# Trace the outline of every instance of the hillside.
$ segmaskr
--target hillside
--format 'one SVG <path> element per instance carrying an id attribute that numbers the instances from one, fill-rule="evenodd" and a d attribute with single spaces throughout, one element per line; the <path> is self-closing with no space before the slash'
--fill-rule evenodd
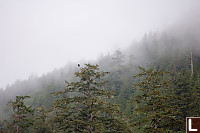
<path id="1" fill-rule="evenodd" d="M 101 71 L 107 71 L 111 73 L 104 77 L 109 82 L 105 87 L 109 91 L 114 91 L 114 98 L 110 99 L 109 101 L 118 105 L 123 113 L 129 115 L 130 123 L 135 123 L 145 116 L 139 115 L 136 108 L 141 105 L 134 100 L 142 93 L 139 88 L 146 86 L 144 81 L 142 85 L 141 80 L 145 78 L 145 70 L 143 73 L 144 78 L 140 79 L 134 76 L 141 72 L 138 66 L 145 68 L 146 70 L 151 69 L 153 76 L 153 72 L 170 72 L 165 76 L 160 76 L 163 78 L 158 82 L 167 81 L 168 86 L 166 90 L 163 84 L 158 92 L 162 94 L 162 97 L 169 98 L 171 99 L 167 106 L 171 106 L 179 112 L 176 115 L 179 124 L 175 127 L 170 126 L 170 124 L 167 126 L 162 123 L 158 128 L 177 132 L 179 131 L 184 132 L 185 128 L 184 126 L 186 116 L 199 116 L 200 114 L 198 101 L 200 92 L 199 91 L 200 86 L 199 82 L 200 78 L 200 41 L 195 34 L 188 33 L 182 34 L 172 34 L 168 32 L 160 34 L 152 33 L 144 36 L 142 40 L 131 45 L 125 50 L 116 50 L 115 53 L 104 55 L 96 61 L 92 61 L 81 63 L 81 68 L 84 68 L 84 63 L 98 64 Z M 40 77 L 30 76 L 27 80 L 21 81 L 17 81 L 13 84 L 6 87 L 5 91 L 1 90 L 0 103 L 1 108 L 0 119 L 8 119 L 11 111 L 6 105 L 9 99 L 14 100 L 15 96 L 23 96 L 28 95 L 32 97 L 25 102 L 27 103 L 35 108 L 35 109 L 40 107 L 46 108 L 47 110 L 52 108 L 53 102 L 60 98 L 59 96 L 53 96 L 51 93 L 64 90 L 66 85 L 65 81 L 70 82 L 78 82 L 79 78 L 74 77 L 74 73 L 81 69 L 76 64 L 67 64 L 62 68 L 58 69 L 48 73 Z M 146 128 L 138 128 L 142 125 L 133 124 L 133 131 L 143 132 Z M 149 101 L 143 101 L 141 97 L 140 101 L 145 103 Z M 165 97 L 168 95 L 173 95 L 173 97 Z M 144 114 L 149 113 L 143 111 Z M 155 82 L 151 81 L 152 85 Z M 147 71 L 148 74 L 151 71 Z"/>

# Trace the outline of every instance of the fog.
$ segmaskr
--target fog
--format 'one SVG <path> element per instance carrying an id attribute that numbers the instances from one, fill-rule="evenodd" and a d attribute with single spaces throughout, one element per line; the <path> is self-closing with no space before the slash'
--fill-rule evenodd
<path id="1" fill-rule="evenodd" d="M 19 79 L 25 79 L 32 73 L 39 75 L 51 71 L 55 68 L 59 68 L 70 62 L 78 63 L 82 60 L 95 60 L 98 56 L 102 54 L 104 55 L 118 48 L 125 49 L 133 42 L 141 39 L 145 33 L 152 32 L 161 32 L 182 20 L 193 11 L 200 6 L 199 0 L 126 0 L 43 0 L 0 0 L 0 73 L 0 86 L 4 87 L 8 84 L 10 84 Z"/>

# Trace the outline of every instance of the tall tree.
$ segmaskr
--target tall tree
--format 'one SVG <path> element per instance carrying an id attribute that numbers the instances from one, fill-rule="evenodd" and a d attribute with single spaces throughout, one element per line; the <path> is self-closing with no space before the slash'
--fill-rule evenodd
<path id="1" fill-rule="evenodd" d="M 118 71 L 122 69 L 124 60 L 124 56 L 120 50 L 116 50 L 114 54 L 112 60 L 113 58 L 113 65 L 116 70 L 117 71 Z"/>
<path id="2" fill-rule="evenodd" d="M 13 132 L 20 133 L 27 132 L 28 128 L 33 125 L 33 121 L 34 121 L 33 119 L 34 109 L 32 109 L 32 106 L 27 106 L 24 102 L 25 99 L 30 98 L 30 96 L 16 96 L 16 97 L 15 101 L 11 101 L 11 99 L 8 104 L 9 105 L 11 106 L 13 110 L 13 115 L 12 113 L 11 120 L 13 121 L 9 122 L 8 123 L 8 131 Z"/>
<path id="3" fill-rule="evenodd" d="M 66 82 L 67 84 L 65 91 L 58 91 L 53 94 L 58 95 L 62 95 L 63 97 L 55 102 L 53 106 L 54 110 L 53 111 L 55 115 L 53 122 L 55 122 L 56 130 L 68 132 L 84 132 L 88 133 L 107 132 L 131 132 L 131 131 L 127 122 L 127 119 L 123 119 L 123 116 L 119 109 L 119 107 L 115 105 L 108 102 L 111 97 L 113 96 L 113 92 L 107 91 L 104 87 L 106 83 L 102 78 L 108 74 L 108 72 L 99 71 L 98 65 L 94 65 L 86 64 L 86 66 L 80 69 L 82 70 L 75 73 L 75 77 L 79 77 L 80 81 L 76 82 Z"/>
<path id="4" fill-rule="evenodd" d="M 121 73 L 122 75 L 123 69 L 124 56 L 120 50 L 116 50 L 114 54 L 112 60 L 113 60 L 112 64 L 113 62 L 113 70 L 110 75 L 110 80 L 111 82 L 110 81 L 111 88 L 109 88 L 115 92 L 115 96 L 118 96 L 123 83 L 123 82 L 120 78 Z"/>
<path id="5" fill-rule="evenodd" d="M 173 101 L 177 97 L 170 95 L 169 85 L 168 81 L 163 79 L 165 72 L 159 71 L 153 71 L 152 69 L 146 70 L 145 68 L 139 67 L 140 68 L 142 72 L 139 74 L 135 76 L 144 78 L 138 83 L 134 84 L 138 89 L 135 94 L 134 99 L 135 103 L 135 113 L 140 116 L 133 125 L 137 126 L 138 124 L 143 133 L 144 132 L 150 132 L 157 133 L 166 131 L 167 129 L 169 130 L 178 131 L 179 129 L 181 124 L 182 124 L 178 116 L 182 115 L 181 114 L 178 110 L 176 105 L 175 105 L 170 101 Z"/>

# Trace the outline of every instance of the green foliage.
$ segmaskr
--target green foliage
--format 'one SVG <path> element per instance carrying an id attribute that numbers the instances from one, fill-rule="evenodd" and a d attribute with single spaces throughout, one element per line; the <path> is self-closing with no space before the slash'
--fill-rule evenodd
<path id="1" fill-rule="evenodd" d="M 50 127 L 50 124 L 48 120 L 49 118 L 47 117 L 50 117 L 48 110 L 47 112 L 46 109 L 44 107 L 40 107 L 35 110 L 34 121 L 32 132 L 43 133 L 49 133 L 53 132 L 52 129 L 52 127 Z"/>
<path id="2" fill-rule="evenodd" d="M 174 87 L 172 88 L 176 88 L 175 93 L 176 96 L 181 96 L 182 98 L 175 101 L 176 105 L 178 105 L 178 106 L 181 111 L 183 115 L 181 116 L 182 118 L 183 123 L 184 123 L 182 128 L 183 132 L 185 129 L 184 125 L 186 124 L 185 122 L 185 118 L 189 116 L 192 117 L 198 117 L 200 116 L 200 112 L 199 108 L 200 106 L 199 99 L 200 101 L 199 83 L 199 74 L 195 72 L 193 77 L 191 77 L 191 73 L 190 73 L 189 69 L 182 69 L 182 70 L 173 74 L 172 73 L 171 79 Z"/>
<path id="3" fill-rule="evenodd" d="M 8 104 L 8 105 L 12 107 L 13 111 L 13 113 L 11 117 L 11 122 L 7 122 L 7 127 L 8 132 L 14 132 L 18 133 L 21 132 L 19 133 L 27 132 L 28 128 L 33 125 L 34 120 L 33 119 L 34 109 L 32 109 L 32 106 L 27 106 L 24 102 L 24 101 L 26 98 L 30 98 L 30 96 L 16 96 L 16 97 L 15 101 L 11 101 L 11 99 Z"/>
<path id="4" fill-rule="evenodd" d="M 120 111 L 118 106 L 115 105 L 108 102 L 109 99 L 113 96 L 113 92 L 107 91 L 104 87 L 106 83 L 102 78 L 108 74 L 108 72 L 99 71 L 98 65 L 94 65 L 86 64 L 86 66 L 82 68 L 81 67 L 81 71 L 75 73 L 76 77 L 79 77 L 80 81 L 76 82 L 67 83 L 66 89 L 63 91 L 58 91 L 53 94 L 58 95 L 62 95 L 64 98 L 59 99 L 54 103 L 53 107 L 53 111 L 55 115 L 53 121 L 57 131 L 72 132 L 88 132 L 92 133 L 103 132 L 131 132 L 128 126 L 127 119 L 123 119 L 123 115 Z"/>
<path id="5" fill-rule="evenodd" d="M 134 96 L 135 108 L 135 112 L 137 116 L 134 123 L 135 126 L 139 126 L 139 130 L 143 132 L 155 132 L 155 133 L 159 132 L 163 132 L 167 129 L 174 130 L 174 131 L 179 130 L 181 124 L 184 124 L 179 120 L 180 118 L 178 117 L 182 114 L 178 111 L 176 104 L 175 106 L 172 101 L 176 100 L 177 97 L 170 95 L 169 96 L 170 92 L 169 83 L 164 77 L 165 72 L 161 71 L 153 71 L 152 69 L 146 70 L 145 68 L 139 67 L 142 72 L 134 77 L 142 77 L 141 81 L 133 85 L 139 88 L 136 92 Z"/>
<path id="6" fill-rule="evenodd" d="M 102 56 L 96 63 L 101 65 L 101 70 L 110 71 L 109 75 L 105 72 L 99 72 L 98 67 L 87 64 L 80 72 L 76 72 L 76 78 L 73 73 L 79 69 L 75 64 L 69 64 L 60 69 L 57 69 L 40 77 L 31 76 L 28 80 L 22 81 L 16 81 L 13 85 L 7 86 L 5 90 L 0 90 L 0 120 L 8 119 L 7 123 L 0 122 L 0 128 L 6 132 L 16 132 L 17 126 L 20 132 L 88 132 L 94 130 L 94 132 L 126 132 L 128 120 L 124 120 L 123 114 L 119 111 L 119 107 L 123 113 L 127 113 L 134 124 L 134 132 L 158 132 L 185 132 L 185 116 L 200 116 L 200 70 L 200 65 L 199 42 L 196 42 L 194 38 L 191 38 L 186 35 L 182 38 L 165 33 L 157 36 L 155 33 L 147 35 L 142 41 L 137 42 L 138 48 L 133 45 L 126 51 L 116 50 L 113 55 Z M 32 98 L 28 99 L 28 103 L 38 109 L 34 113 L 34 123 L 22 128 L 19 127 L 24 120 L 19 117 L 15 117 L 8 118 L 11 111 L 6 107 L 4 107 L 9 99 L 13 99 L 17 95 L 31 95 Z M 146 70 L 141 67 L 142 73 L 136 76 L 142 78 L 131 78 L 138 71 L 134 68 L 139 65 L 154 69 Z M 152 71 L 155 70 L 161 70 L 170 71 L 170 76 L 161 71 Z M 194 73 L 191 74 L 191 60 L 192 58 Z M 109 85 L 104 82 L 103 77 L 109 81 Z M 129 102 L 132 96 L 134 92 L 133 103 Z M 69 81 L 65 90 L 65 80 Z M 55 98 L 50 94 L 55 91 Z M 16 106 L 12 113 L 17 112 Z M 33 121 L 33 116 L 29 114 L 30 117 Z M 51 110 L 52 102 L 54 102 L 52 109 Z M 134 81 L 135 85 L 131 85 Z M 9 105 L 14 105 L 14 102 Z M 193 53 L 191 59 L 191 52 Z M 125 56 L 130 58 L 124 58 Z M 110 104 L 114 103 L 118 105 Z M 107 91 L 112 90 L 113 92 Z M 64 91 L 59 91 L 64 89 Z"/>

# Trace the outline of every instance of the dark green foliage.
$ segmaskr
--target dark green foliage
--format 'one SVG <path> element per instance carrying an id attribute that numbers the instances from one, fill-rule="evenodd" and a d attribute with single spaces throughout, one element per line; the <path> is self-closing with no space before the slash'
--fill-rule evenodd
<path id="1" fill-rule="evenodd" d="M 43 107 L 40 107 L 36 109 L 35 112 L 34 118 L 34 122 L 32 130 L 32 132 L 43 133 L 49 133 L 53 132 L 52 129 L 53 128 L 49 125 L 51 125 L 48 120 L 50 116 L 48 111 L 45 111 L 47 110 Z"/>
<path id="2" fill-rule="evenodd" d="M 32 109 L 32 106 L 27 106 L 24 102 L 24 101 L 26 98 L 30 98 L 30 96 L 16 96 L 16 97 L 15 101 L 14 101 L 9 100 L 11 101 L 7 104 L 12 107 L 13 113 L 11 117 L 11 122 L 7 122 L 7 127 L 8 132 L 13 132 L 20 133 L 27 132 L 28 128 L 32 126 L 34 121 L 33 119 L 34 109 Z"/>
<path id="3" fill-rule="evenodd" d="M 186 69 L 182 69 L 182 70 L 176 73 L 172 74 L 171 79 L 173 83 L 174 88 L 176 88 L 175 95 L 177 96 L 181 96 L 182 98 L 175 101 L 176 105 L 178 105 L 178 106 L 181 111 L 183 115 L 181 116 L 184 123 L 183 125 L 184 125 L 185 125 L 185 118 L 189 116 L 192 117 L 199 117 L 200 115 L 200 111 L 199 109 L 200 105 L 199 100 L 200 102 L 200 98 L 199 93 L 200 95 L 199 86 L 199 74 L 195 72 L 192 78 L 191 75 L 190 71 Z M 183 131 L 185 129 L 184 126 L 182 128 Z"/>
<path id="4" fill-rule="evenodd" d="M 134 125 L 139 127 L 140 131 L 149 133 L 150 132 L 156 132 L 154 133 L 162 132 L 166 131 L 168 129 L 176 131 L 179 130 L 180 125 L 183 124 L 179 119 L 180 119 L 181 114 L 178 110 L 177 106 L 173 104 L 173 101 L 177 99 L 176 98 L 175 96 L 170 95 L 170 92 L 169 83 L 164 77 L 165 72 L 159 71 L 154 71 L 151 69 L 147 70 L 141 67 L 139 67 L 142 72 L 139 74 L 135 76 L 138 77 L 142 77 L 141 81 L 133 85 L 139 87 L 134 96 L 135 107 L 135 111 L 137 118 L 135 121 Z"/>
<path id="5" fill-rule="evenodd" d="M 106 83 L 102 78 L 108 74 L 108 72 L 99 71 L 98 65 L 94 65 L 86 64 L 86 66 L 80 69 L 82 70 L 74 74 L 81 79 L 77 82 L 66 82 L 67 84 L 65 91 L 58 91 L 53 94 L 57 95 L 61 95 L 64 97 L 56 101 L 53 106 L 53 112 L 55 115 L 53 121 L 57 131 L 72 132 L 88 132 L 92 133 L 103 132 L 130 132 L 127 122 L 128 121 L 124 119 L 122 114 L 117 106 L 108 102 L 108 100 L 112 97 L 113 93 L 111 91 L 107 91 L 104 87 Z"/>

